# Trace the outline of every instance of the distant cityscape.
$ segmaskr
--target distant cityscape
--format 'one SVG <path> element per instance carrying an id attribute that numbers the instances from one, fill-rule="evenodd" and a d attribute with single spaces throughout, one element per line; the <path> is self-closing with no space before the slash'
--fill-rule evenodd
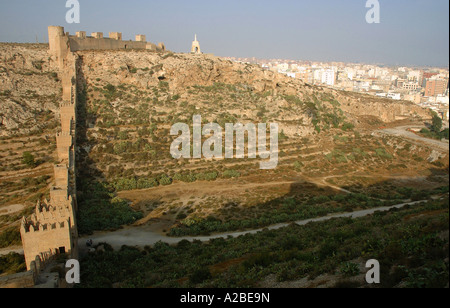
<path id="1" fill-rule="evenodd" d="M 275 59 L 237 58 L 230 57 L 226 59 L 233 61 L 260 65 L 263 69 L 278 72 L 303 81 L 308 84 L 325 86 L 340 90 L 363 93 L 395 100 L 403 100 L 410 101 L 418 105 L 431 109 L 441 116 L 443 120 L 448 121 L 449 117 L 449 70 L 442 68 L 387 67 L 374 65 L 336 62 L 317 62 Z"/>

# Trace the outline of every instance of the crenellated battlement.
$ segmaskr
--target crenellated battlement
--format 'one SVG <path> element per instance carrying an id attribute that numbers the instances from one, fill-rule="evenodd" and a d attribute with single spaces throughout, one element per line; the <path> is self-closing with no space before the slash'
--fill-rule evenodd
<path id="1" fill-rule="evenodd" d="M 75 104 L 72 103 L 68 101 L 64 101 L 60 103 L 60 108 L 75 108 Z"/>
<path id="2" fill-rule="evenodd" d="M 87 36 L 86 31 L 78 31 L 75 36 L 64 32 L 64 28 L 59 26 L 50 26 L 48 29 L 49 37 L 50 53 L 58 58 L 60 65 L 68 53 L 73 52 L 87 50 L 127 50 L 131 49 L 142 50 L 147 50 L 161 52 L 165 52 L 165 47 L 162 42 L 157 45 L 147 41 L 146 36 L 142 34 L 135 35 L 135 41 L 129 40 L 124 41 L 121 32 L 109 32 L 109 37 L 104 37 L 103 32 L 92 32 L 90 36 Z"/>
<path id="3" fill-rule="evenodd" d="M 24 217 L 22 220 L 20 230 L 27 268 L 30 272 L 37 269 L 33 268 L 37 265 L 32 263 L 37 261 L 37 257 L 42 261 L 48 260 L 52 256 L 58 253 L 64 253 L 76 250 L 76 243 L 74 239 L 76 240 L 76 231 L 71 225 L 71 217 L 66 218 L 49 220 L 39 220 L 33 221 Z M 40 267 L 37 271 L 38 273 L 41 269 Z"/>
<path id="4" fill-rule="evenodd" d="M 42 232 L 47 232 L 59 230 L 64 229 L 70 230 L 70 218 L 68 218 L 64 220 L 49 220 L 45 222 L 28 220 L 24 218 L 23 219 L 21 225 L 21 232 L 22 234 Z"/>
<path id="5" fill-rule="evenodd" d="M 35 213 L 31 217 L 31 221 L 45 223 L 52 223 L 69 219 L 73 217 L 69 202 L 66 206 L 54 206 L 47 204 L 43 204 L 39 202 L 36 207 Z"/>
<path id="6" fill-rule="evenodd" d="M 72 134 L 70 132 L 64 131 L 60 131 L 62 132 L 58 132 L 56 135 L 57 137 L 62 138 L 66 137 L 69 138 L 69 137 L 72 138 Z"/>

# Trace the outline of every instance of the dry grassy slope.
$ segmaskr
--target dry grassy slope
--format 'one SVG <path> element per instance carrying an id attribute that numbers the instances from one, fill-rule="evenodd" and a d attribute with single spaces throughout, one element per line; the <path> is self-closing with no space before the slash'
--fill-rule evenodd
<path id="1" fill-rule="evenodd" d="M 134 178 L 150 180 L 164 174 L 174 177 L 180 173 L 223 172 L 231 169 L 240 171 L 241 178 L 214 182 L 181 183 L 146 191 L 139 197 L 137 192 L 122 192 L 120 196 L 133 201 L 133 205 L 147 213 L 148 209 L 158 217 L 168 212 L 174 217 L 185 209 L 195 209 L 199 215 L 223 211 L 226 219 L 245 216 L 233 208 L 226 212 L 223 207 L 238 197 L 242 205 L 251 206 L 274 199 L 277 193 L 265 186 L 255 189 L 260 184 L 274 185 L 275 190 L 284 191 L 297 181 L 307 181 L 313 185 L 329 187 L 349 185 L 356 191 L 356 186 L 363 182 L 364 188 L 382 181 L 397 180 L 398 176 L 427 178 L 434 166 L 427 161 L 432 151 L 426 147 L 417 147 L 397 138 L 378 138 L 370 135 L 374 129 L 395 124 L 395 120 L 416 120 L 429 117 L 429 112 L 407 102 L 397 102 L 359 94 L 342 92 L 320 87 L 314 87 L 288 77 L 263 70 L 257 66 L 235 63 L 207 55 L 159 54 L 142 51 L 121 51 L 91 52 L 80 52 L 79 86 L 87 92 L 87 139 L 77 143 L 87 152 L 77 156 L 85 159 L 82 172 L 113 183 Z M 204 160 L 175 160 L 170 157 L 169 147 L 172 139 L 168 131 L 172 124 L 180 121 L 190 123 L 193 114 L 201 114 L 204 121 L 211 121 L 220 123 L 275 122 L 280 124 L 280 129 L 290 138 L 280 140 L 280 159 L 277 170 L 260 172 L 257 160 L 208 161 Z M 303 188 L 308 196 L 323 193 L 318 187 Z M 231 193 L 225 189 L 233 183 L 238 183 L 239 188 Z M 355 125 L 355 130 L 342 130 L 345 122 Z M 217 187 L 219 191 L 216 197 L 210 197 Z M 448 166 L 448 155 L 441 162 Z M 383 186 L 379 190 L 394 188 Z M 284 185 L 281 190 L 275 183 Z M 437 183 L 429 183 L 433 188 Z"/>

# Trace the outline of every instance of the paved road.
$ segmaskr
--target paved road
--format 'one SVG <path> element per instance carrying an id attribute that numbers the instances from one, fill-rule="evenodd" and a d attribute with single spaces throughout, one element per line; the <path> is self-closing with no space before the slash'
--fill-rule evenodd
<path id="1" fill-rule="evenodd" d="M 192 241 L 197 240 L 204 242 L 206 242 L 212 239 L 232 237 L 237 237 L 248 234 L 255 234 L 264 230 L 262 228 L 253 230 L 238 232 L 233 232 L 208 236 L 191 237 L 173 238 L 145 229 L 145 227 L 127 227 L 127 228 L 113 232 L 108 232 L 96 233 L 90 237 L 80 238 L 79 241 L 80 252 L 86 252 L 86 241 L 91 238 L 94 242 L 94 246 L 97 243 L 104 242 L 110 244 L 114 249 L 118 249 L 124 245 L 140 247 L 150 246 L 160 241 L 170 244 L 176 244 L 184 240 Z M 357 218 L 367 216 L 379 212 L 389 211 L 390 209 L 397 208 L 401 208 L 407 205 L 413 205 L 424 201 L 419 201 L 415 202 L 405 203 L 389 207 L 383 207 L 372 209 L 357 211 L 349 213 L 335 214 L 324 217 L 314 219 L 310 219 L 294 222 L 298 225 L 306 225 L 312 222 L 317 222 L 326 221 L 335 218 L 345 218 L 343 217 Z M 275 230 L 289 226 L 291 223 L 283 223 L 268 227 L 269 230 Z"/>
<path id="2" fill-rule="evenodd" d="M 386 129 L 377 131 L 376 133 L 380 133 L 385 134 L 402 137 L 406 138 L 412 141 L 417 142 L 421 145 L 424 143 L 435 149 L 440 151 L 449 152 L 449 142 L 441 141 L 422 137 L 411 132 L 407 130 L 416 128 L 421 129 L 425 126 L 402 126 L 400 127 Z"/>

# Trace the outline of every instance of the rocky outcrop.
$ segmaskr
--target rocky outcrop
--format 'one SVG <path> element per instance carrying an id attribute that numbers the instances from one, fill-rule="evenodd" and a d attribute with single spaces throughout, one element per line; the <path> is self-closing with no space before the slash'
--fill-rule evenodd
<path id="1" fill-rule="evenodd" d="M 0 136 L 10 135 L 12 129 L 22 134 L 29 133 L 32 128 L 41 124 L 35 116 L 36 114 L 48 111 L 57 112 L 58 108 L 60 92 L 60 84 L 58 78 L 58 69 L 48 55 L 48 45 L 40 44 L 8 44 L 2 43 L 0 46 Z"/>
<path id="2" fill-rule="evenodd" d="M 209 86 L 215 83 L 236 84 L 247 84 L 255 91 L 262 92 L 286 87 L 291 80 L 286 76 L 269 71 L 265 71 L 254 65 L 246 65 L 225 60 L 210 55 L 162 54 L 138 51 L 127 52 L 119 51 L 105 51 L 101 52 L 78 52 L 85 66 L 83 70 L 88 73 L 86 78 L 99 78 L 112 84 L 127 84 L 145 88 L 152 86 L 157 86 L 160 81 L 170 82 L 170 88 L 174 91 L 184 92 L 187 87 L 196 86 Z M 298 80 L 299 85 L 304 84 Z"/>
<path id="3" fill-rule="evenodd" d="M 33 118 L 33 114 L 30 112 L 30 108 L 28 106 L 19 103 L 10 99 L 6 99 L 1 101 L 0 108 L 0 126 L 7 130 L 18 129 L 22 123 L 24 123 L 29 120 Z"/>

